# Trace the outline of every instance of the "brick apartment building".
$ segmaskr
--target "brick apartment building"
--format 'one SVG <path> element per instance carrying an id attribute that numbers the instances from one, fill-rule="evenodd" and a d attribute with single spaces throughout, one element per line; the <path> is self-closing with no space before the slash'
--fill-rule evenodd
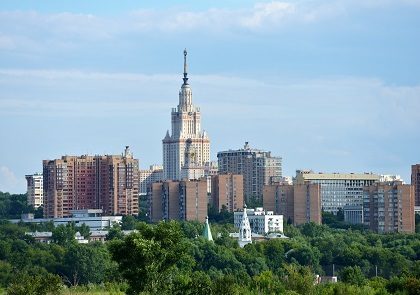
<path id="1" fill-rule="evenodd" d="M 211 177 L 211 203 L 213 207 L 218 209 L 219 213 L 224 207 L 228 212 L 234 212 L 239 209 L 243 209 L 244 200 L 243 183 L 243 176 L 238 174 L 225 174 L 215 175 Z"/>
<path id="2" fill-rule="evenodd" d="M 149 210 L 149 217 L 152 222 L 156 222 L 162 220 L 194 220 L 204 222 L 207 215 L 207 206 L 208 202 L 207 191 L 207 180 L 204 178 L 199 180 L 166 181 L 153 183 L 149 186 L 148 196 Z"/>
<path id="3" fill-rule="evenodd" d="M 138 160 L 133 158 L 128 146 L 122 155 L 88 156 L 64 156 L 60 159 L 50 160 L 43 160 L 44 204 L 44 217 L 48 218 L 67 217 L 71 215 L 70 210 L 91 209 L 102 209 L 105 215 L 137 215 L 139 211 L 138 199 L 139 191 L 139 164 Z"/>

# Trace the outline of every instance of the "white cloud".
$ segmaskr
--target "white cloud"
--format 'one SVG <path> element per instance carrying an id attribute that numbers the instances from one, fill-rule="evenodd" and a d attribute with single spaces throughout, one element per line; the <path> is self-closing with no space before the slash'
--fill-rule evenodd
<path id="1" fill-rule="evenodd" d="M 0 11 L 0 25 L 3 34 L 0 38 L 0 49 L 2 44 L 8 48 L 12 45 L 15 37 L 34 39 L 38 39 L 48 45 L 53 40 L 70 43 L 74 46 L 76 41 L 93 42 L 112 39 L 128 33 L 143 33 L 200 31 L 204 30 L 220 33 L 232 31 L 239 29 L 258 31 L 272 30 L 285 24 L 293 24 L 320 21 L 327 18 L 337 17 L 355 10 L 368 9 L 401 5 L 418 6 L 420 1 L 414 0 L 408 0 L 400 2 L 394 1 L 379 1 L 375 0 L 363 1 L 337 0 L 333 1 L 282 1 L 258 2 L 252 7 L 241 7 L 236 9 L 218 8 L 211 8 L 198 11 L 182 10 L 173 8 L 157 10 L 143 9 L 109 17 L 90 14 L 62 12 L 58 13 L 41 13 L 34 11 Z"/>
<path id="2" fill-rule="evenodd" d="M 17 178 L 13 171 L 9 168 L 5 166 L 0 166 L 0 191 L 7 192 L 15 193 L 18 192 L 22 192 L 24 187 L 24 180 L 22 179 Z"/>
<path id="3" fill-rule="evenodd" d="M 5 49 L 9 50 L 14 49 L 16 45 L 14 41 L 10 36 L 0 35 L 0 49 Z"/>
<path id="4" fill-rule="evenodd" d="M 250 15 L 245 15 L 240 23 L 246 27 L 251 28 L 257 28 L 261 27 L 265 25 L 276 25 L 281 21 L 286 19 L 286 17 L 295 14 L 297 9 L 296 5 L 290 3 L 273 1 L 268 3 L 257 3 L 254 7 L 253 11 L 251 11 Z"/>
<path id="5" fill-rule="evenodd" d="M 227 114 L 239 117 L 252 112 L 254 117 L 266 119 L 281 114 L 284 118 L 295 119 L 303 114 L 308 119 L 312 119 L 320 124 L 324 124 L 329 120 L 337 120 L 337 126 L 347 123 L 373 130 L 380 125 L 394 131 L 393 125 L 398 124 L 399 128 L 412 128 L 414 122 L 420 124 L 420 118 L 416 115 L 420 107 L 420 86 L 402 86 L 388 85 L 379 79 L 350 77 L 328 77 L 317 79 L 293 80 L 276 77 L 266 77 L 260 80 L 235 76 L 213 75 L 194 75 L 191 83 L 196 101 L 215 116 L 223 116 Z M 160 74 L 150 75 L 135 73 L 113 72 L 93 72 L 78 70 L 54 70 L 0 69 L 0 84 L 3 90 L 0 96 L 0 114 L 28 114 L 58 116 L 103 116 L 127 114 L 134 116 L 139 113 L 154 111 L 164 111 L 177 103 L 177 90 L 181 83 L 179 74 Z M 317 112 L 310 112 L 309 109 L 317 109 Z M 302 112 L 295 111 L 303 106 Z M 385 117 L 393 118 L 388 121 Z"/>

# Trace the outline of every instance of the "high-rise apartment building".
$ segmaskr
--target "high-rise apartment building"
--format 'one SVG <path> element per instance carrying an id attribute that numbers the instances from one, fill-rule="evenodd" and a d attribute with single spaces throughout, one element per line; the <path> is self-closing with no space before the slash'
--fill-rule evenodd
<path id="1" fill-rule="evenodd" d="M 264 186 L 263 195 L 263 203 L 266 210 L 274 211 L 275 214 L 283 215 L 286 220 L 291 222 L 296 225 L 312 222 L 319 224 L 322 222 L 321 209 L 321 202 L 320 185 L 308 183 L 300 184 L 292 184 L 294 185 L 278 183 Z"/>
<path id="2" fill-rule="evenodd" d="M 416 165 L 412 165 L 411 181 L 411 185 L 415 186 L 414 187 L 415 201 L 415 206 L 420 206 L 420 164 L 414 164 Z"/>
<path id="3" fill-rule="evenodd" d="M 403 184 L 399 181 L 394 182 L 381 182 L 372 184 L 364 189 L 363 216 L 364 224 L 372 230 L 379 233 L 393 232 L 410 233 L 415 233 L 414 206 L 414 187 L 411 185 Z"/>
<path id="4" fill-rule="evenodd" d="M 60 159 L 50 160 L 43 160 L 44 204 L 44 215 L 46 218 L 69 217 L 71 210 L 88 209 L 102 209 L 105 214 L 110 215 L 137 215 L 139 208 L 138 204 L 139 186 L 139 165 L 138 160 L 133 157 L 127 145 L 124 154 L 120 155 L 90 156 L 86 155 L 82 156 L 64 156 Z"/>
<path id="5" fill-rule="evenodd" d="M 156 222 L 162 220 L 194 220 L 202 222 L 204 221 L 207 215 L 207 182 L 204 178 L 200 180 L 191 180 L 173 181 L 169 180 L 151 184 L 149 188 L 148 198 L 149 208 L 149 216 L 151 221 Z"/>
<path id="6" fill-rule="evenodd" d="M 44 205 L 43 204 L 44 199 L 43 196 L 43 175 L 40 173 L 35 173 L 37 174 L 27 175 L 25 177 L 27 181 L 27 201 L 28 205 L 31 205 L 35 207 L 33 208 L 37 208 Z"/>
<path id="7" fill-rule="evenodd" d="M 252 196 L 258 199 L 262 197 L 263 190 L 263 186 L 280 180 L 282 173 L 281 158 L 272 156 L 270 152 L 250 148 L 247 141 L 243 149 L 236 150 L 222 151 L 217 154 L 218 162 L 219 174 L 230 173 L 243 175 L 245 200 L 249 200 Z"/>
<path id="8" fill-rule="evenodd" d="M 212 205 L 220 211 L 224 208 L 229 212 L 234 212 L 239 209 L 243 209 L 243 176 L 238 174 L 221 174 L 212 176 L 211 180 L 212 184 L 211 195 Z"/>
<path id="9" fill-rule="evenodd" d="M 348 205 L 362 205 L 363 201 L 363 190 L 365 186 L 369 186 L 379 181 L 380 176 L 375 174 L 367 173 L 360 174 L 354 173 L 345 174 L 341 173 L 314 173 L 313 171 L 305 170 L 297 170 L 295 182 L 298 184 L 312 183 L 316 184 L 320 184 L 321 190 L 321 198 L 322 210 L 336 214 L 341 207 L 341 209 Z"/>
<path id="10" fill-rule="evenodd" d="M 149 169 L 147 170 L 140 170 L 139 172 L 140 186 L 140 195 L 147 195 L 147 189 L 150 185 L 151 183 L 158 182 L 163 180 L 163 166 L 157 165 L 151 165 Z"/>
<path id="11" fill-rule="evenodd" d="M 163 147 L 163 178 L 166 180 L 181 180 L 183 175 L 189 177 L 193 177 L 197 178 L 203 176 L 203 168 L 206 163 L 210 162 L 210 140 L 205 131 L 201 131 L 201 115 L 199 107 L 193 106 L 192 97 L 192 90 L 188 83 L 187 70 L 187 60 L 186 62 L 187 51 L 184 49 L 184 74 L 183 83 L 179 92 L 179 103 L 177 107 L 172 109 L 171 116 L 171 121 L 172 129 L 170 134 L 168 129 L 165 137 L 162 141 Z"/>

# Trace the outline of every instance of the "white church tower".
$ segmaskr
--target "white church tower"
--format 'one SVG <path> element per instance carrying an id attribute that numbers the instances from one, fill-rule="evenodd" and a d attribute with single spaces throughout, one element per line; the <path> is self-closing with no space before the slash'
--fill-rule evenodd
<path id="1" fill-rule="evenodd" d="M 210 162 L 210 140 L 205 131 L 201 132 L 201 115 L 199 107 L 193 106 L 192 97 L 192 90 L 188 83 L 187 70 L 187 51 L 184 49 L 184 66 L 183 83 L 179 92 L 179 103 L 177 107 L 172 109 L 171 116 L 171 121 L 172 127 L 171 134 L 168 129 L 165 137 L 162 141 L 163 145 L 163 178 L 166 180 L 180 180 L 183 178 L 198 178 L 202 176 L 199 168 Z"/>
<path id="2" fill-rule="evenodd" d="M 252 243 L 251 233 L 251 229 L 249 221 L 247 214 L 247 208 L 245 203 L 244 206 L 244 210 L 241 222 L 240 227 L 238 242 L 240 247 L 242 248 L 247 244 Z"/>

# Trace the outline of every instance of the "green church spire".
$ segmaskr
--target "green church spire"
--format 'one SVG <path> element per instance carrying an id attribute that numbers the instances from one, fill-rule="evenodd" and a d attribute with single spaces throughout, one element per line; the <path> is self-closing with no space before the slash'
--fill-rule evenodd
<path id="1" fill-rule="evenodd" d="M 203 231 L 203 235 L 205 239 L 209 241 L 213 241 L 212 235 L 210 227 L 208 220 L 208 215 L 206 218 L 205 226 Z"/>

